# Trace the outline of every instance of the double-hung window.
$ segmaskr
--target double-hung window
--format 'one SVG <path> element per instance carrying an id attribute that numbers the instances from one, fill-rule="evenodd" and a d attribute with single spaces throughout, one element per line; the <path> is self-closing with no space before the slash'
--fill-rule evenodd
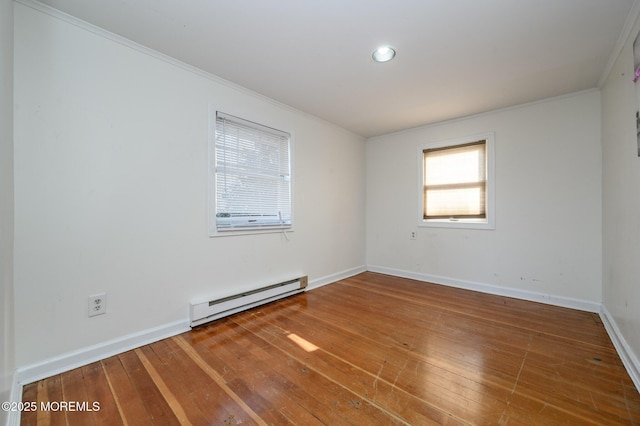
<path id="1" fill-rule="evenodd" d="M 212 155 L 212 170 L 210 174 L 213 178 L 212 186 L 213 191 L 210 222 L 211 236 L 233 231 L 256 232 L 287 229 L 292 227 L 291 188 L 290 134 L 218 111 L 215 118 L 215 129 L 214 146 L 209 149 Z"/>
<path id="2" fill-rule="evenodd" d="M 493 194 L 493 134 L 487 134 L 478 136 L 431 144 L 421 147 L 421 196 L 421 226 L 481 228 L 494 229 Z"/>

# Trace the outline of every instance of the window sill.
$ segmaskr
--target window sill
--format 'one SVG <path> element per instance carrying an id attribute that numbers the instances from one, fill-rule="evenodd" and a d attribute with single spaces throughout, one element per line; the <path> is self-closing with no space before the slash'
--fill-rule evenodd
<path id="1" fill-rule="evenodd" d="M 209 237 L 211 238 L 236 236 L 253 235 L 268 234 L 281 233 L 287 236 L 287 234 L 294 231 L 293 227 L 272 227 L 268 228 L 255 228 L 235 229 L 217 230 L 215 229 L 210 231 Z"/>
<path id="2" fill-rule="evenodd" d="M 439 219 L 435 220 L 422 220 L 418 225 L 419 227 L 436 228 L 472 229 L 495 230 L 495 225 L 492 221 L 468 219 L 451 220 L 445 219 Z"/>

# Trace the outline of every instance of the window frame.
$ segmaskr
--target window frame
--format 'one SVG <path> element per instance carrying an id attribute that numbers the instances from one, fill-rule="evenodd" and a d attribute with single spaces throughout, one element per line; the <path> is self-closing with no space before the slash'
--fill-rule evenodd
<path id="1" fill-rule="evenodd" d="M 495 180 L 494 176 L 495 164 L 495 136 L 493 132 L 487 132 L 458 138 L 431 142 L 418 146 L 418 188 L 419 194 L 418 201 L 418 227 L 477 229 L 495 230 Z M 482 140 L 486 141 L 485 149 L 486 163 L 486 195 L 485 204 L 486 218 L 462 218 L 450 219 L 446 218 L 428 219 L 424 219 L 424 190 L 425 186 L 424 165 L 424 150 L 453 148 L 457 146 L 468 145 Z"/>
<path id="2" fill-rule="evenodd" d="M 293 232 L 294 216 L 293 208 L 294 204 L 293 154 L 294 138 L 293 132 L 288 130 L 279 130 L 287 127 L 279 124 L 273 125 L 265 120 L 254 120 L 245 114 L 240 114 L 224 109 L 217 108 L 210 104 L 209 109 L 208 161 L 208 207 L 209 237 L 218 237 L 275 233 Z M 288 134 L 289 180 L 289 195 L 290 223 L 258 226 L 253 225 L 247 226 L 234 226 L 227 228 L 219 227 L 217 219 L 218 208 L 216 184 L 218 180 L 216 150 L 217 128 L 218 113 L 235 118 L 240 121 L 250 123 L 258 127 L 272 130 L 276 133 Z"/>

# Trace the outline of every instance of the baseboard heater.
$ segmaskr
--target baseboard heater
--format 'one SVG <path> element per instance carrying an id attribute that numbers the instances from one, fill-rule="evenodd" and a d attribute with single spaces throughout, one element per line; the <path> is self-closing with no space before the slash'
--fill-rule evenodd
<path id="1" fill-rule="evenodd" d="M 226 316 L 296 294 L 304 291 L 308 284 L 308 276 L 298 278 L 230 296 L 214 300 L 194 302 L 190 303 L 190 310 L 191 328 Z"/>

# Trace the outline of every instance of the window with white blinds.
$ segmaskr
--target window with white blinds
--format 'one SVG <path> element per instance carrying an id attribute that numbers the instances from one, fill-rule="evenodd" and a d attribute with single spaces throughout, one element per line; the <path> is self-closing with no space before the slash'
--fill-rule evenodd
<path id="1" fill-rule="evenodd" d="M 463 138 L 453 141 L 437 143 L 422 147 L 422 220 L 422 224 L 428 226 L 468 227 L 493 228 L 493 181 L 492 177 L 493 161 L 493 134 L 488 134 L 483 137 Z"/>
<path id="2" fill-rule="evenodd" d="M 278 229 L 290 228 L 292 224 L 291 203 L 290 144 L 290 134 L 217 111 L 216 116 L 214 157 L 215 177 L 215 232 L 239 230 Z"/>

